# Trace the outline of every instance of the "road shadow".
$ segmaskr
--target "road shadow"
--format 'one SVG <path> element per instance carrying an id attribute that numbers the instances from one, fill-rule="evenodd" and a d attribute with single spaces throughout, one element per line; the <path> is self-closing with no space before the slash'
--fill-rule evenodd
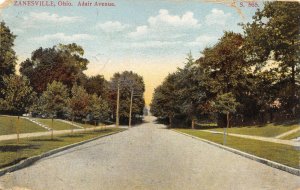
<path id="1" fill-rule="evenodd" d="M 63 139 L 53 138 L 55 139 L 48 138 L 50 139 L 33 139 L 30 141 L 37 142 L 60 142 L 65 141 Z"/>
<path id="2" fill-rule="evenodd" d="M 61 136 L 63 138 L 77 138 L 84 137 L 84 135 L 82 134 L 70 134 Z"/>
<path id="3" fill-rule="evenodd" d="M 0 146 L 0 152 L 15 152 L 20 151 L 26 149 L 37 149 L 41 146 L 37 145 L 31 145 L 33 144 L 20 145 L 14 144 L 12 145 L 4 145 Z"/>

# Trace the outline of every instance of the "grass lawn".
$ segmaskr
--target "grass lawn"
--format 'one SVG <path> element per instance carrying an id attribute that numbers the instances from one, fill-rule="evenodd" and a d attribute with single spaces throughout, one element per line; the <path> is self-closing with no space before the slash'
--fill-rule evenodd
<path id="1" fill-rule="evenodd" d="M 296 147 L 285 145 L 267 142 L 255 140 L 236 137 L 231 136 L 227 136 L 226 142 L 226 146 L 246 152 L 262 158 L 263 158 L 277 162 L 294 168 L 300 168 L 299 163 L 300 152 Z M 178 131 L 212 141 L 219 144 L 223 144 L 223 134 L 215 134 L 204 132 L 200 130 L 182 129 L 176 129 Z"/>
<path id="2" fill-rule="evenodd" d="M 291 134 L 280 139 L 289 140 L 294 139 L 298 137 L 300 137 L 300 131 L 298 131 L 296 132 Z"/>
<path id="3" fill-rule="evenodd" d="M 281 134 L 293 129 L 294 129 L 300 126 L 300 124 L 286 125 L 281 125 L 269 124 L 265 124 L 267 125 L 259 126 L 240 127 L 238 128 L 236 127 L 228 128 L 228 133 L 242 134 L 247 135 L 261 136 L 266 137 L 274 137 Z M 211 130 L 224 132 L 223 131 L 225 130 L 222 128 L 214 128 L 216 129 L 211 129 Z"/>
<path id="4" fill-rule="evenodd" d="M 61 121 L 54 119 L 53 125 L 53 129 L 56 130 L 63 130 L 74 129 L 78 129 L 78 128 L 74 126 L 67 123 L 65 123 Z M 37 118 L 33 118 L 37 121 L 49 127 L 50 129 L 52 125 L 52 119 L 47 119 Z"/>
<path id="5" fill-rule="evenodd" d="M 16 140 L 2 141 L 0 143 L 0 168 L 3 168 L 15 164 L 24 159 L 41 154 L 54 149 L 61 147 L 79 142 L 99 136 L 102 136 L 114 132 L 123 130 L 125 129 L 106 129 L 104 130 L 99 130 L 79 133 L 75 133 L 66 135 L 55 136 L 53 140 L 51 140 L 50 136 L 44 137 L 38 137 L 27 139 L 20 139 L 19 144 L 16 144 Z"/>
<path id="6" fill-rule="evenodd" d="M 17 117 L 13 116 L 0 116 L 0 135 L 16 134 L 16 129 Z M 22 133 L 29 133 L 33 132 L 48 131 L 32 122 L 25 119 L 20 118 L 19 121 L 19 132 Z"/>
<path id="7" fill-rule="evenodd" d="M 99 124 L 95 126 L 96 125 L 88 124 L 89 123 L 86 124 L 77 122 L 73 122 L 76 124 L 85 128 L 89 128 L 100 127 L 101 125 L 105 125 L 100 123 Z"/>

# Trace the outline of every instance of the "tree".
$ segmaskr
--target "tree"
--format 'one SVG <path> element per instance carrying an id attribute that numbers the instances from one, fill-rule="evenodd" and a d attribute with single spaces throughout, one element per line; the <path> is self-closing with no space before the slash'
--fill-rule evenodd
<path id="1" fill-rule="evenodd" d="M 30 106 L 32 105 L 36 98 L 36 93 L 35 93 L 30 85 L 29 80 L 25 77 L 20 76 L 16 75 L 11 75 L 3 77 L 3 83 L 4 87 L 0 90 L 3 95 L 3 99 L 0 99 L 2 106 L 1 108 L 5 110 L 6 112 L 18 115 L 18 116 L 24 113 L 29 110 Z"/>
<path id="2" fill-rule="evenodd" d="M 145 104 L 144 98 L 143 94 L 145 90 L 145 85 L 142 77 L 137 74 L 132 72 L 133 71 L 125 71 L 121 73 L 115 73 L 110 82 L 110 103 L 112 106 L 112 110 L 116 110 L 117 106 L 117 101 L 118 87 L 119 85 L 120 97 L 120 104 L 119 111 L 120 121 L 124 123 L 125 122 L 129 121 L 130 106 L 131 98 L 131 94 L 133 90 L 134 95 L 132 101 L 132 114 L 133 116 L 138 115 L 143 115 L 143 111 Z M 137 120 L 139 118 L 133 117 L 133 120 Z M 113 116 L 116 117 L 116 115 Z"/>
<path id="3" fill-rule="evenodd" d="M 172 127 L 173 118 L 174 118 L 176 114 L 181 113 L 180 110 L 181 105 L 178 102 L 178 96 L 179 92 L 176 85 L 177 77 L 177 73 L 173 73 L 168 75 L 161 85 L 157 87 L 154 91 L 153 98 L 150 106 L 151 108 L 151 112 L 154 116 L 164 118 L 164 117 L 168 117 L 169 121 L 169 127 Z"/>
<path id="4" fill-rule="evenodd" d="M 87 93 L 92 94 L 96 93 L 95 94 L 102 97 L 102 98 L 106 98 L 108 95 L 108 82 L 104 79 L 103 75 L 95 75 L 97 76 L 88 77 L 84 83 L 84 87 L 87 92 Z"/>
<path id="5" fill-rule="evenodd" d="M 202 78 L 208 91 L 210 92 L 210 101 L 214 101 L 217 96 L 228 93 L 232 93 L 238 99 L 242 98 L 249 91 L 248 86 L 248 73 L 250 73 L 250 68 L 245 59 L 245 55 L 242 49 L 244 42 L 242 35 L 231 32 L 225 32 L 223 36 L 216 45 L 210 48 L 206 48 L 203 52 L 204 57 L 201 60 L 201 67 L 203 68 L 205 77 Z M 221 112 L 218 116 L 218 126 L 222 127 L 226 126 L 226 118 Z"/>
<path id="6" fill-rule="evenodd" d="M 47 85 L 47 89 L 43 93 L 40 98 L 40 100 L 42 108 L 43 113 L 53 118 L 54 117 L 62 117 L 66 112 L 67 104 L 69 96 L 69 94 L 66 86 L 61 83 L 62 82 L 53 81 L 52 83 Z"/>
<path id="7" fill-rule="evenodd" d="M 6 26 L 5 22 L 2 21 L 0 24 L 0 71 L 0 89 L 2 89 L 4 84 L 3 83 L 3 76 L 10 75 L 15 73 L 15 67 L 17 58 L 16 55 L 15 51 L 13 49 L 14 45 L 14 41 L 16 37 L 10 30 L 8 26 Z M 0 99 L 4 95 L 0 93 Z"/>
<path id="8" fill-rule="evenodd" d="M 176 85 L 178 89 L 178 102 L 181 106 L 181 110 L 180 111 L 183 115 L 187 115 L 189 121 L 191 121 L 191 125 L 194 130 L 195 126 L 195 121 L 199 116 L 201 112 L 200 107 L 201 109 L 201 105 L 205 102 L 206 94 L 205 88 L 203 84 L 202 78 L 203 72 L 202 74 L 202 69 L 195 63 L 191 53 L 189 53 L 187 59 L 186 57 L 187 62 L 185 63 L 185 67 L 182 69 L 178 68 Z"/>
<path id="9" fill-rule="evenodd" d="M 95 94 L 91 95 L 90 94 L 89 103 L 89 113 L 91 117 L 95 122 L 104 121 L 108 120 L 110 116 L 110 108 L 108 102 L 100 97 L 99 97 Z"/>
<path id="10" fill-rule="evenodd" d="M 233 94 L 231 93 L 223 93 L 225 94 L 218 95 L 215 101 L 214 106 L 215 109 L 217 113 L 226 114 L 226 118 L 227 124 L 225 128 L 224 129 L 224 146 L 226 143 L 226 130 L 230 125 L 230 114 L 236 112 L 236 109 L 239 104 L 236 100 Z"/>
<path id="11" fill-rule="evenodd" d="M 253 18 L 252 23 L 243 24 L 246 42 L 244 48 L 247 53 L 247 60 L 253 64 L 259 72 L 269 66 L 269 62 L 274 62 L 278 65 L 272 67 L 271 69 L 279 79 L 272 82 L 275 88 L 280 89 L 276 92 L 275 90 L 274 102 L 278 97 L 282 104 L 282 110 L 285 112 L 289 112 L 295 117 L 296 109 L 299 105 L 299 93 L 297 96 L 297 92 L 299 87 L 296 82 L 296 77 L 300 72 L 300 65 L 299 58 L 300 48 L 299 44 L 300 30 L 299 26 L 300 12 L 300 4 L 297 2 L 274 2 L 266 2 L 263 10 L 258 10 Z"/>
<path id="12" fill-rule="evenodd" d="M 72 96 L 69 100 L 68 105 L 70 116 L 72 120 L 82 120 L 82 119 L 87 117 L 89 110 L 89 102 L 90 97 L 88 93 L 86 92 L 84 88 L 80 86 L 74 85 L 71 92 Z"/>
<path id="13" fill-rule="evenodd" d="M 46 89 L 48 83 L 52 83 L 54 81 L 58 81 L 65 84 L 70 90 L 75 83 L 81 84 L 83 82 L 81 80 L 84 76 L 83 71 L 87 69 L 88 59 L 83 58 L 84 52 L 83 48 L 74 43 L 66 45 L 60 44 L 51 48 L 40 48 L 36 50 L 32 53 L 31 59 L 27 59 L 27 60 L 21 63 L 20 71 L 22 75 L 24 75 L 28 77 L 33 87 L 36 92 L 41 93 Z"/>

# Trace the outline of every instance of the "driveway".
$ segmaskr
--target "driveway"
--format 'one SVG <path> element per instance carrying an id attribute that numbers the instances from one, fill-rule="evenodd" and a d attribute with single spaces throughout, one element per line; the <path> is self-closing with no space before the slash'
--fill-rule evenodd
<path id="1" fill-rule="evenodd" d="M 85 190 L 136 189 L 140 190 L 145 189 L 156 190 L 160 189 L 165 190 L 171 189 L 178 190 L 194 190 L 227 189 L 250 190 L 262 189 L 293 190 L 300 187 L 300 177 L 284 172 L 218 148 L 195 139 L 182 135 L 170 130 L 165 129 L 163 125 L 153 123 L 153 118 L 148 117 L 146 123 L 130 129 L 124 132 L 103 138 L 62 152 L 41 160 L 31 166 L 15 172 L 0 177 L 0 189 L 17 189 L 22 188 L 38 190 L 75 190 L 80 189 Z"/>

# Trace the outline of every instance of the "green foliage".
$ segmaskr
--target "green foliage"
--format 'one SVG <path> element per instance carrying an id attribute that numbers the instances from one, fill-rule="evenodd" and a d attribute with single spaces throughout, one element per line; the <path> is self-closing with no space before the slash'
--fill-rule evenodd
<path id="1" fill-rule="evenodd" d="M 2 77 L 6 75 L 14 74 L 15 72 L 15 67 L 17 58 L 14 49 L 13 51 L 14 41 L 16 37 L 10 30 L 8 26 L 7 27 L 4 21 L 0 22 L 0 37 L 1 35 L 0 42 L 0 89 L 4 88 L 3 87 L 3 82 Z M 2 97 L 2 95 L 0 92 L 0 97 Z"/>
<path id="2" fill-rule="evenodd" d="M 267 101 L 273 102 L 277 99 L 279 99 L 281 103 L 281 110 L 278 110 L 285 114 L 291 114 L 295 116 L 300 107 L 299 90 L 299 82 L 297 85 L 297 78 L 300 74 L 300 64 L 299 60 L 300 46 L 299 47 L 300 31 L 299 23 L 300 15 L 300 4 L 297 2 L 266 2 L 263 10 L 258 10 L 253 18 L 253 21 L 244 25 L 244 30 L 246 42 L 244 47 L 247 57 L 247 61 L 251 63 L 256 69 L 256 74 L 260 77 L 266 75 L 271 71 L 273 77 L 268 80 L 272 85 L 264 87 L 264 90 L 270 93 L 268 98 L 267 96 Z M 263 106 L 264 111 L 268 110 L 270 112 L 275 111 L 269 106 Z M 269 66 L 271 62 L 274 66 Z M 259 97 L 264 95 L 258 94 Z"/>
<path id="3" fill-rule="evenodd" d="M 236 109 L 239 104 L 236 100 L 233 94 L 231 93 L 224 93 L 226 94 L 222 94 L 218 95 L 215 101 L 213 106 L 215 110 L 219 113 L 226 114 L 231 113 L 235 113 L 236 111 Z"/>
<path id="4" fill-rule="evenodd" d="M 44 114 L 46 114 L 51 117 L 58 117 L 62 115 L 62 114 L 66 112 L 68 100 L 69 98 L 69 94 L 66 86 L 61 83 L 62 82 L 53 81 L 52 83 L 47 85 L 47 89 L 43 93 L 40 98 L 38 103 L 39 105 L 35 107 L 39 107 L 41 112 Z"/>
<path id="5" fill-rule="evenodd" d="M 232 92 L 237 94 L 240 87 L 245 86 L 246 73 L 249 69 L 244 59 L 244 55 L 241 49 L 243 45 L 244 40 L 241 34 L 237 34 L 232 32 L 225 32 L 223 36 L 216 45 L 211 48 L 206 48 L 203 52 L 204 56 L 201 63 L 206 75 L 206 82 L 208 87 L 210 88 L 209 91 L 219 94 Z"/>
<path id="6" fill-rule="evenodd" d="M 133 89 L 133 94 L 134 94 L 133 98 L 132 111 L 132 116 L 133 121 L 137 119 L 134 115 L 143 115 L 143 111 L 145 104 L 144 98 L 143 94 L 145 90 L 145 85 L 142 77 L 137 74 L 132 72 L 133 71 L 125 71 L 121 73 L 115 73 L 110 82 L 110 103 L 112 106 L 112 110 L 114 110 L 113 114 L 115 114 L 117 99 L 117 92 L 118 86 L 119 84 L 120 94 L 120 110 L 119 108 L 120 121 L 123 122 L 127 121 L 129 117 L 130 107 L 131 96 L 131 92 Z"/>
<path id="7" fill-rule="evenodd" d="M 172 73 L 174 74 L 169 74 L 162 84 L 163 85 L 161 85 L 155 89 L 151 105 L 151 112 L 154 116 L 159 117 L 169 117 L 169 120 L 170 119 L 180 112 L 180 104 L 178 104 L 178 100 L 177 98 L 178 92 L 176 84 L 177 77 L 177 73 Z"/>
<path id="8" fill-rule="evenodd" d="M 276 120 L 296 118 L 300 113 L 300 64 L 299 60 L 300 46 L 299 47 L 300 31 L 299 23 L 300 15 L 300 4 L 295 2 L 266 2 L 263 10 L 257 10 L 252 22 L 243 25 L 244 31 L 244 35 L 231 32 L 225 32 L 224 34 L 214 46 L 205 48 L 200 58 L 195 61 L 190 52 L 186 58 L 187 62 L 183 69 L 179 69 L 174 73 L 169 75 L 159 87 L 155 89 L 151 105 L 151 110 L 154 115 L 162 118 L 169 117 L 178 117 L 192 119 L 203 115 L 213 118 L 217 117 L 219 127 L 225 125 L 227 119 L 227 126 L 232 118 L 234 124 L 240 124 L 272 121 L 276 116 Z"/>
<path id="9" fill-rule="evenodd" d="M 89 105 L 89 113 L 92 119 L 93 120 L 98 122 L 101 121 L 105 121 L 109 119 L 110 113 L 110 108 L 108 102 L 104 99 L 100 97 L 99 97 L 95 94 L 91 95 L 90 94 Z"/>
<path id="10" fill-rule="evenodd" d="M 71 93 L 72 97 L 70 98 L 68 102 L 69 114 L 72 120 L 74 119 L 76 120 L 81 119 L 86 117 L 89 111 L 89 102 L 90 97 L 88 93 L 86 92 L 84 88 L 80 86 L 74 85 Z"/>
<path id="11" fill-rule="evenodd" d="M 156 116 L 163 118 L 168 116 L 171 124 L 172 117 L 181 116 L 186 116 L 189 122 L 190 121 L 198 117 L 199 117 L 199 113 L 202 113 L 201 108 L 205 104 L 207 96 L 206 97 L 207 92 L 202 81 L 203 74 L 203 70 L 195 63 L 191 53 L 187 55 L 185 66 L 183 69 L 178 68 L 176 72 L 169 75 L 159 87 L 155 89 L 154 94 L 151 105 L 151 113 Z"/>
<path id="12" fill-rule="evenodd" d="M 24 113 L 29 110 L 29 108 L 33 103 L 33 102 L 36 98 L 36 93 L 35 93 L 30 85 L 29 81 L 26 77 L 22 77 L 17 75 L 9 75 L 11 76 L 7 76 L 3 77 L 3 82 L 4 86 L 1 90 L 1 91 L 3 95 L 3 99 L 0 99 L 0 103 L 2 110 L 6 111 L 7 112 L 20 115 Z"/>
<path id="13" fill-rule="evenodd" d="M 56 81 L 64 83 L 70 90 L 75 83 L 82 83 L 81 79 L 84 77 L 83 71 L 87 69 L 88 60 L 82 57 L 84 53 L 84 51 L 81 46 L 73 43 L 73 44 L 64 45 L 60 44 L 51 48 L 40 48 L 36 50 L 32 54 L 31 59 L 27 59 L 27 60 L 21 63 L 20 71 L 22 75 L 24 75 L 28 77 L 33 87 L 36 92 L 41 93 L 47 88 L 47 84 Z"/>
<path id="14" fill-rule="evenodd" d="M 86 91 L 90 94 L 94 94 L 94 93 L 104 98 L 107 98 L 108 94 L 108 82 L 104 79 L 103 75 L 95 75 L 97 76 L 92 76 L 87 78 L 83 85 Z"/>

